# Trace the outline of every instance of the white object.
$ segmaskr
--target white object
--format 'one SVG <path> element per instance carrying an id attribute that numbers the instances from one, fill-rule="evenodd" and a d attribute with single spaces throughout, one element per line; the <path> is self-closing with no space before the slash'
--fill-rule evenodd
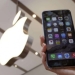
<path id="1" fill-rule="evenodd" d="M 18 20 L 19 20 L 21 13 L 21 11 L 19 11 L 15 17 L 13 21 L 12 25 L 15 25 Z"/>
<path id="2" fill-rule="evenodd" d="M 57 23 L 53 23 L 53 26 L 57 26 Z"/>
<path id="3" fill-rule="evenodd" d="M 49 44 L 52 45 L 53 44 L 53 40 L 49 40 Z"/>
<path id="4" fill-rule="evenodd" d="M 34 18 L 36 18 L 36 15 L 34 14 L 31 16 Z"/>
<path id="5" fill-rule="evenodd" d="M 0 42 L 0 64 L 2 65 L 6 65 L 9 61 L 11 59 L 14 57 L 17 57 L 22 53 L 25 46 L 27 42 L 28 38 L 29 35 L 25 34 L 23 31 L 23 27 L 27 18 L 28 17 L 24 17 L 22 18 L 12 27 L 6 30 L 4 34 L 2 36 Z M 13 25 L 15 23 L 14 21 Z"/>
<path id="6" fill-rule="evenodd" d="M 54 32 L 58 32 L 58 28 L 54 28 Z"/>
<path id="7" fill-rule="evenodd" d="M 69 39 L 69 43 L 74 43 L 73 39 Z"/>
<path id="8" fill-rule="evenodd" d="M 56 17 L 52 17 L 52 21 L 56 21 L 58 19 Z"/>
<path id="9" fill-rule="evenodd" d="M 35 51 L 35 55 L 38 55 L 40 53 L 36 52 Z"/>

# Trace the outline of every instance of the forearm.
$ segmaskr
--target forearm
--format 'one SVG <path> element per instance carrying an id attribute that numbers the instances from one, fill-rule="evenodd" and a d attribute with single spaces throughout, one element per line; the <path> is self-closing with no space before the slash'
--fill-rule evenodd
<path id="1" fill-rule="evenodd" d="M 56 72 L 57 75 L 75 75 L 75 71 L 74 68 L 72 69 L 63 69 Z"/>
<path id="2" fill-rule="evenodd" d="M 62 73 L 56 74 L 59 75 L 75 75 L 75 71 L 73 70 L 69 70 L 71 71 L 63 71 Z"/>

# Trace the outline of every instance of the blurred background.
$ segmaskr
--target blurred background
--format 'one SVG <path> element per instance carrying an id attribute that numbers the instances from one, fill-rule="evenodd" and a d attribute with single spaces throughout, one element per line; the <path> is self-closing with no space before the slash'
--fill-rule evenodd
<path id="1" fill-rule="evenodd" d="M 26 58 L 25 58 L 21 60 L 16 61 L 13 66 L 9 67 L 5 66 L 1 66 L 0 64 L 0 75 L 57 75 L 53 73 L 46 70 L 45 69 L 43 65 L 42 64 L 41 58 L 39 54 L 41 50 L 40 41 L 39 37 L 42 35 L 43 35 L 43 30 L 41 17 L 43 16 L 41 15 L 43 11 L 48 10 L 54 10 L 63 9 L 67 9 L 71 10 L 74 23 L 75 26 L 75 5 L 74 0 L 18 0 L 18 3 L 17 0 L 0 0 L 0 37 L 1 37 L 3 32 L 7 29 L 12 26 L 12 22 L 16 14 L 17 9 L 16 8 L 16 4 L 18 4 L 18 11 L 21 10 L 25 16 L 27 16 L 29 20 L 30 24 L 29 22 L 30 25 L 28 30 L 28 34 L 34 38 L 33 44 L 31 48 L 32 48 L 29 52 L 29 53 Z"/>

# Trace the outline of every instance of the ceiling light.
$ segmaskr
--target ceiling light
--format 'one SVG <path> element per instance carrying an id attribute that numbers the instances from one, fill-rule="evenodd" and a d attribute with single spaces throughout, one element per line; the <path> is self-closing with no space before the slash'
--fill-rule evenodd
<path id="1" fill-rule="evenodd" d="M 38 55 L 40 53 L 36 52 L 35 51 L 35 55 Z"/>
<path id="2" fill-rule="evenodd" d="M 36 15 L 34 14 L 31 16 L 34 18 L 36 18 Z"/>
<path id="3" fill-rule="evenodd" d="M 15 68 L 17 68 L 17 65 L 15 65 Z"/>

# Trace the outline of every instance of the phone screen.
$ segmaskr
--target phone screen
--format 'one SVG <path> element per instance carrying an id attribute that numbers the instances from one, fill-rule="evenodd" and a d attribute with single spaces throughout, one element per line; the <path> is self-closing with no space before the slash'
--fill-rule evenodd
<path id="1" fill-rule="evenodd" d="M 48 59 L 47 57 L 48 61 L 55 60 L 60 60 L 71 59 L 75 59 L 75 50 L 70 51 L 69 49 L 65 49 L 65 47 L 68 45 L 70 45 L 70 46 L 75 43 L 75 40 L 74 27 L 72 19 L 71 12 L 68 10 L 56 10 L 52 11 L 47 11 L 43 12 L 42 16 L 43 18 L 43 24 L 45 37 L 45 41 L 47 45 L 47 51 Z M 64 49 L 60 49 L 60 47 L 64 47 L 64 48 Z"/>

